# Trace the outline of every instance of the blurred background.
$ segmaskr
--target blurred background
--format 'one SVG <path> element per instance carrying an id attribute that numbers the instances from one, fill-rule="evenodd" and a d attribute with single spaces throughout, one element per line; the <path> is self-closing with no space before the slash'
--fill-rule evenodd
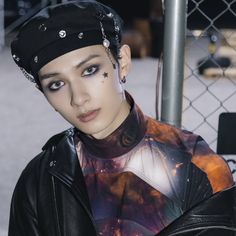
<path id="1" fill-rule="evenodd" d="M 236 0 L 188 0 L 186 6 L 186 34 L 184 45 L 184 74 L 182 79 L 183 89 L 179 91 L 181 96 L 181 128 L 187 129 L 202 136 L 214 151 L 223 156 L 228 162 L 234 175 L 236 170 L 236 115 Z M 9 46 L 12 39 L 21 25 L 30 17 L 35 14 L 43 7 L 52 4 L 62 2 L 55 0 L 0 0 L 0 135 L 0 236 L 6 236 L 7 232 L 10 202 L 13 189 L 20 174 L 25 166 L 40 150 L 49 137 L 71 126 L 65 121 L 51 108 L 42 94 L 29 82 L 24 77 L 11 58 Z M 133 96 L 138 104 L 146 114 L 157 119 L 161 119 L 161 103 L 162 85 L 164 81 L 162 70 L 163 66 L 162 56 L 165 43 L 166 22 L 165 13 L 166 0 L 142 0 L 130 2 L 121 0 L 102 0 L 102 2 L 114 8 L 124 20 L 125 25 L 123 43 L 129 44 L 132 50 L 132 57 L 133 63 L 130 74 L 127 79 L 126 88 Z M 177 40 L 173 37 L 171 41 Z"/>

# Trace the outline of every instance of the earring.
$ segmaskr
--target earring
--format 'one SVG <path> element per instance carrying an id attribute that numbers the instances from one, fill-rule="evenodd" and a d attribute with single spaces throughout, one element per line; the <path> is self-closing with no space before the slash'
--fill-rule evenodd
<path id="1" fill-rule="evenodd" d="M 126 83 L 126 77 L 124 76 L 121 80 L 122 83 Z"/>

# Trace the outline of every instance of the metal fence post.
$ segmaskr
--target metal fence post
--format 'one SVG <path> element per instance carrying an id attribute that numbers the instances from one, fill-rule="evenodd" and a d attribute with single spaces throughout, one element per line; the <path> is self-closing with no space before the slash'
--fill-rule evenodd
<path id="1" fill-rule="evenodd" d="M 187 3 L 187 0 L 165 0 L 165 11 L 164 34 L 163 63 L 163 72 L 162 89 L 161 112 L 161 121 L 172 124 L 181 127 L 182 107 L 182 93 L 183 89 L 184 69 L 184 52 L 186 32 Z"/>
<path id="2" fill-rule="evenodd" d="M 0 50 L 2 49 L 5 44 L 5 40 L 4 27 L 4 0 L 0 0 Z"/>

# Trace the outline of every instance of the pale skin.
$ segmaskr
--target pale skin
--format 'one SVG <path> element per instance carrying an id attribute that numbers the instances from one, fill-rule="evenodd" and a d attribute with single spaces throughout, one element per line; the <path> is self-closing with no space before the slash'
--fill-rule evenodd
<path id="1" fill-rule="evenodd" d="M 115 70 L 111 62 L 105 49 L 102 45 L 94 45 L 75 50 L 67 53 L 53 60 L 41 68 L 39 72 L 39 77 L 43 92 L 48 101 L 54 109 L 60 113 L 67 121 L 81 131 L 98 139 L 102 139 L 106 137 L 118 128 L 128 115 L 130 111 L 130 107 L 125 98 L 124 91 L 121 80 L 128 75 L 131 64 L 131 55 L 129 45 L 123 45 L 120 50 L 120 58 Z"/>

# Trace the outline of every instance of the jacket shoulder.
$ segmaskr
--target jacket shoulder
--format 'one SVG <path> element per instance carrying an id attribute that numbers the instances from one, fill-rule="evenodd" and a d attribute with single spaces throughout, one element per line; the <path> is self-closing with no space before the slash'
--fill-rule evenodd
<path id="1" fill-rule="evenodd" d="M 51 137 L 46 143 L 43 147 L 41 152 L 31 159 L 22 171 L 16 184 L 14 192 L 14 196 L 20 196 L 24 193 L 26 195 L 32 196 L 36 196 L 36 193 L 37 183 L 43 179 L 47 178 L 47 170 L 49 165 L 52 147 L 60 142 L 63 138 L 64 137 L 70 134 L 73 130 L 71 128 L 66 130 Z"/>
<path id="2" fill-rule="evenodd" d="M 42 150 L 48 150 L 46 149 L 53 147 L 51 146 L 56 146 L 63 138 L 69 135 L 74 135 L 75 131 L 73 127 L 70 128 L 59 133 L 51 137 L 45 144 L 42 148 Z"/>
<path id="3" fill-rule="evenodd" d="M 55 135 L 50 138 L 49 139 L 42 148 L 42 151 L 38 154 L 32 159 L 30 160 L 24 169 L 21 174 L 21 178 L 23 177 L 25 180 L 25 176 L 34 175 L 41 170 L 45 168 L 43 167 L 48 165 L 47 164 L 50 160 L 50 151 L 52 147 L 57 145 L 63 138 L 69 135 L 71 135 L 72 132 L 74 132 L 73 128 L 69 128 L 69 129 L 63 131 Z"/>

